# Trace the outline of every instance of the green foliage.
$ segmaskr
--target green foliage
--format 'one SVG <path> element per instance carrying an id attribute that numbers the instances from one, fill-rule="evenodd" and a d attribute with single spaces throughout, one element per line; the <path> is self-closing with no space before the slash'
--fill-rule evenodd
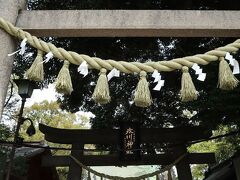
<path id="1" fill-rule="evenodd" d="M 27 129 L 30 124 L 29 122 L 25 122 L 21 127 L 20 135 L 24 138 L 24 141 L 44 141 L 44 134 L 41 133 L 38 128 L 38 123 L 42 123 L 46 125 L 58 128 L 69 129 L 79 129 L 84 128 L 83 125 L 89 121 L 88 117 L 86 117 L 82 115 L 78 117 L 77 115 L 60 109 L 59 103 L 55 102 L 49 102 L 45 100 L 44 102 L 34 104 L 30 107 L 25 108 L 24 113 L 24 117 L 27 117 L 31 119 L 34 123 L 34 125 L 36 129 L 36 134 L 30 137 L 25 133 Z M 57 169 L 60 179 L 66 179 L 68 170 L 68 168 L 59 168 L 61 167 L 57 168 Z M 69 155 L 70 151 L 56 150 L 52 150 L 52 154 L 57 155 Z M 65 145 L 47 142 L 46 142 L 49 146 L 54 147 L 60 147 L 71 148 L 71 145 Z M 80 120 L 78 119 L 80 118 L 82 122 L 80 123 L 76 123 Z"/>
<path id="2" fill-rule="evenodd" d="M 66 180 L 67 178 L 67 176 L 69 168 L 65 167 L 67 168 L 61 168 L 63 167 L 59 168 L 58 166 L 57 170 L 59 177 L 60 180 Z"/>
<path id="3" fill-rule="evenodd" d="M 189 149 L 190 152 L 202 152 L 200 153 L 209 152 L 215 152 L 217 163 L 221 162 L 227 159 L 233 155 L 240 147 L 240 143 L 239 145 L 240 140 L 239 136 L 235 135 L 218 139 L 204 142 L 192 145 Z M 203 179 L 205 171 L 207 170 L 207 165 L 195 165 L 192 167 L 192 171 L 194 178 L 194 179 L 198 180 Z M 223 125 L 219 126 L 217 130 L 213 132 L 214 137 L 215 136 L 225 134 L 238 130 L 237 128 L 236 130 L 236 126 L 226 126 L 228 125 L 222 126 Z"/>
<path id="4" fill-rule="evenodd" d="M 20 135 L 24 138 L 25 141 L 44 141 L 44 134 L 42 134 L 38 128 L 39 123 L 42 123 L 49 126 L 57 128 L 70 129 L 76 129 L 83 128 L 81 124 L 77 123 L 77 119 L 78 119 L 77 115 L 60 109 L 59 103 L 55 102 L 49 102 L 45 100 L 44 102 L 34 104 L 30 107 L 25 108 L 24 113 L 24 117 L 26 117 L 30 118 L 33 122 L 36 130 L 36 134 L 32 136 L 27 136 L 26 131 L 30 124 L 30 122 L 26 121 L 24 123 L 21 127 L 20 131 Z M 48 145 L 53 146 L 60 147 L 62 145 L 51 143 Z M 61 154 L 66 153 L 65 151 L 59 151 L 57 152 Z M 88 121 L 87 117 L 84 121 Z M 66 147 L 68 146 L 63 146 Z"/>
<path id="5" fill-rule="evenodd" d="M 8 153 L 9 149 L 5 146 L 2 146 L 0 143 L 0 179 L 3 175 L 3 174 L 6 164 L 6 160 Z M 5 125 L 0 123 L 0 140 L 6 140 L 11 137 L 12 133 L 10 129 L 10 128 Z"/>
<path id="6" fill-rule="evenodd" d="M 0 133 L 1 131 L 0 135 L 0 139 L 5 140 L 9 138 L 10 136 L 11 138 L 12 132 L 9 127 L 4 124 L 0 123 Z"/>

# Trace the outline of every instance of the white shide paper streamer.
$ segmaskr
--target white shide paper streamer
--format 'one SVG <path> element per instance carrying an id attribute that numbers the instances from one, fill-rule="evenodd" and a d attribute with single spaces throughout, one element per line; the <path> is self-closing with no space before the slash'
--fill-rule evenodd
<path id="1" fill-rule="evenodd" d="M 164 83 L 165 81 L 161 79 L 161 77 L 160 73 L 156 70 L 155 69 L 152 75 L 152 76 L 154 79 L 154 83 L 158 82 L 157 83 L 157 84 L 153 89 L 153 90 L 158 91 L 162 90 L 161 89 L 164 85 Z"/>
<path id="2" fill-rule="evenodd" d="M 195 63 L 194 63 L 192 67 L 193 70 L 195 70 L 195 74 L 199 76 L 198 77 L 197 79 L 201 81 L 205 81 L 206 77 L 206 73 L 203 73 L 203 72 L 199 65 Z"/>
<path id="3" fill-rule="evenodd" d="M 88 65 L 86 61 L 85 61 L 83 62 L 82 62 L 78 68 L 78 72 L 84 76 L 85 77 L 88 73 Z"/>
<path id="4" fill-rule="evenodd" d="M 115 68 L 114 68 L 108 73 L 107 78 L 109 82 L 113 77 L 120 77 L 120 71 Z"/>
<path id="5" fill-rule="evenodd" d="M 14 55 L 15 54 L 19 52 L 20 55 L 23 55 L 25 53 L 27 40 L 28 39 L 24 38 L 21 43 L 20 45 L 20 49 L 10 54 L 8 54 L 9 57 Z"/>
<path id="6" fill-rule="evenodd" d="M 239 68 L 239 64 L 237 60 L 233 58 L 233 57 L 228 51 L 225 56 L 225 59 L 228 60 L 230 65 L 233 66 L 233 74 L 239 74 L 240 72 Z"/>
<path id="7" fill-rule="evenodd" d="M 53 58 L 53 53 L 51 51 L 45 55 L 45 60 L 42 62 L 45 63 L 49 62 L 49 60 Z"/>

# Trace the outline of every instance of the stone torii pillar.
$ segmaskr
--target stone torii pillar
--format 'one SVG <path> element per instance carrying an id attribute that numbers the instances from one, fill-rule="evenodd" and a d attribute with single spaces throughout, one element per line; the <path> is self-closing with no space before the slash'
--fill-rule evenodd
<path id="1" fill-rule="evenodd" d="M 12 52 L 15 51 L 16 46 L 13 38 L 6 33 L 2 30 L 0 28 L 0 80 L 0 121 L 1 119 L 5 100 L 9 82 L 10 77 L 12 70 L 12 66 L 14 57 L 8 57 L 7 54 Z M 16 24 L 18 16 L 20 10 L 25 8 L 26 2 L 25 0 L 0 0 L 0 17 L 1 17 L 5 19 L 14 24 Z"/>

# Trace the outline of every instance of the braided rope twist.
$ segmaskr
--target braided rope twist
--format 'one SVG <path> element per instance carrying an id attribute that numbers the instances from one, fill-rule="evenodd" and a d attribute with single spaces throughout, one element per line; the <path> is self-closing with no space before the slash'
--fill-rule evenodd
<path id="1" fill-rule="evenodd" d="M 175 165 L 179 163 L 181 160 L 187 156 L 187 153 L 185 153 L 178 158 L 172 163 L 168 165 L 163 168 L 151 173 L 146 174 L 136 177 L 128 177 L 112 176 L 106 174 L 100 173 L 87 166 L 86 166 L 83 164 L 77 159 L 74 156 L 70 155 L 70 158 L 77 164 L 82 168 L 95 175 L 101 177 L 109 179 L 127 180 L 140 180 L 155 176 L 160 174 L 170 169 Z"/>
<path id="2" fill-rule="evenodd" d="M 114 67 L 115 68 L 122 72 L 127 73 L 132 73 L 136 72 L 139 73 L 140 71 L 153 72 L 155 69 L 159 71 L 163 71 L 167 72 L 180 69 L 184 66 L 191 67 L 195 63 L 202 65 L 206 65 L 213 61 L 217 61 L 221 57 L 225 57 L 227 52 L 234 53 L 238 51 L 240 47 L 240 39 L 238 39 L 232 43 L 222 47 L 217 48 L 214 50 L 209 51 L 203 54 L 199 54 L 192 56 L 188 56 L 180 58 L 173 59 L 168 61 L 146 62 L 145 63 L 135 62 L 117 61 L 109 59 L 110 60 L 105 60 L 95 57 L 91 57 L 87 55 L 81 54 L 71 51 L 67 51 L 62 48 L 58 48 L 51 43 L 47 43 L 39 39 L 35 36 L 33 36 L 29 33 L 15 26 L 2 18 L 0 18 L 0 27 L 4 30 L 11 35 L 20 39 L 26 38 L 28 43 L 32 46 L 39 50 L 43 51 L 47 53 L 51 51 L 56 58 L 63 60 L 67 60 L 71 63 L 76 65 L 80 65 L 84 60 L 88 63 L 90 68 L 101 70 L 99 69 L 104 68 L 111 71 Z"/>

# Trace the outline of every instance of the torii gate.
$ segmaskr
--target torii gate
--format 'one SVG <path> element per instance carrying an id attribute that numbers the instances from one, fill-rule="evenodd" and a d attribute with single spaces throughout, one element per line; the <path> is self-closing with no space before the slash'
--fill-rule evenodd
<path id="1" fill-rule="evenodd" d="M 25 11 L 25 0 L 0 0 L 0 16 L 17 26 L 29 32 L 34 35 L 39 36 L 74 37 L 240 37 L 240 11 L 216 11 L 210 10 L 206 11 L 194 10 L 43 10 Z M 0 77 L 5 77 L 0 79 L 0 119 L 2 115 L 3 106 L 5 99 L 13 61 L 13 57 L 7 57 L 8 53 L 13 52 L 16 45 L 11 41 L 14 39 L 0 29 L 0 37 L 1 41 L 0 46 L 0 53 L 2 57 L 0 60 Z"/>
<path id="2" fill-rule="evenodd" d="M 119 159 L 119 151 L 109 155 L 84 155 L 83 149 L 85 144 L 98 144 L 111 145 L 115 147 L 119 147 L 119 142 L 121 134 L 121 129 L 69 129 L 61 129 L 50 127 L 39 123 L 39 130 L 45 135 L 45 139 L 50 142 L 62 144 L 71 144 L 72 149 L 71 154 L 73 156 L 85 165 L 90 166 L 117 166 L 140 165 L 169 165 L 181 155 L 187 152 L 186 145 L 189 141 L 193 141 L 208 138 L 212 135 L 211 131 L 205 129 L 201 127 L 190 127 L 168 128 L 141 128 L 139 134 L 140 144 L 147 143 L 158 144 L 156 143 L 164 144 L 164 143 L 168 144 L 169 150 L 161 154 L 142 154 L 140 159 L 133 158 Z M 189 164 L 212 164 L 216 162 L 214 153 L 187 153 L 189 154 L 178 163 L 176 163 L 176 167 L 179 180 L 192 180 L 191 170 Z M 42 165 L 50 167 L 67 166 L 69 167 L 68 180 L 79 180 L 82 176 L 82 169 L 68 156 L 45 156 L 42 160 Z"/>
<path id="3" fill-rule="evenodd" d="M 75 37 L 210 37 L 214 36 L 221 37 L 240 37 L 240 11 L 220 11 L 178 10 L 65 10 L 29 11 L 24 10 L 25 8 L 25 0 L 0 0 L 0 16 L 19 27 L 37 36 Z M 0 119 L 1 117 L 12 67 L 13 58 L 7 56 L 8 53 L 13 52 L 16 46 L 11 37 L 0 29 L 0 37 L 1 41 L 0 46 L 0 54 L 2 57 L 0 59 Z"/>

